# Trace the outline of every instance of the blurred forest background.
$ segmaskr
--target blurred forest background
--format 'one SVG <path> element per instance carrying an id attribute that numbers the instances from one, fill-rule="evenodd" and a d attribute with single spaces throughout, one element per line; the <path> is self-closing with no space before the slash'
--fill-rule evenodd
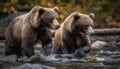
<path id="1" fill-rule="evenodd" d="M 120 0 L 0 0 L 0 19 L 2 19 L 9 15 L 13 13 L 24 12 L 24 11 L 28 11 L 33 7 L 37 5 L 39 5 L 45 7 L 52 7 L 56 6 L 59 7 L 59 13 L 58 11 L 59 17 L 59 22 L 62 23 L 67 16 L 74 11 L 78 11 L 82 13 L 89 14 L 92 12 L 95 13 L 95 27 L 100 28 L 108 28 L 106 27 L 113 28 L 117 28 L 119 27 L 120 29 Z"/>

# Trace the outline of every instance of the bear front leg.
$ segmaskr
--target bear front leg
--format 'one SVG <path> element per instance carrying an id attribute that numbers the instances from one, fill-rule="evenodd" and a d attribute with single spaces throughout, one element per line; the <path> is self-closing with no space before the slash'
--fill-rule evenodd
<path id="1" fill-rule="evenodd" d="M 51 50 L 52 46 L 51 43 L 47 43 L 49 44 L 44 45 L 42 49 L 43 54 L 46 55 L 46 56 L 51 54 Z"/>
<path id="2" fill-rule="evenodd" d="M 57 45 L 53 39 L 52 44 L 52 54 L 61 54 L 62 53 L 62 49 L 60 48 L 61 47 Z"/>
<path id="3" fill-rule="evenodd" d="M 34 55 L 34 45 L 35 41 L 34 43 L 34 37 L 32 36 L 33 37 L 28 36 L 26 38 L 25 36 L 23 40 L 22 41 L 22 51 L 23 55 L 24 55 L 28 57 L 32 57 L 30 56 Z"/>
<path id="4" fill-rule="evenodd" d="M 90 46 L 83 46 L 85 47 L 78 48 L 75 52 L 75 56 L 81 58 L 85 56 L 90 50 Z"/>

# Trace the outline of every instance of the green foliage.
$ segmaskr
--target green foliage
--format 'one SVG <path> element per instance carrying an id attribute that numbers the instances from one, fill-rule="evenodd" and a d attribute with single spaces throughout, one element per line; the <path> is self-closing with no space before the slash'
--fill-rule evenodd
<path id="1" fill-rule="evenodd" d="M 0 0 L 0 14 L 4 14 L 0 16 L 0 18 L 2 18 L 7 15 L 13 13 L 22 12 L 20 11 L 30 10 L 30 8 L 31 8 L 36 5 L 38 5 L 46 7 L 52 7 L 56 6 L 59 7 L 60 11 L 59 12 L 59 18 L 60 22 L 64 22 L 63 21 L 68 15 L 74 11 L 78 11 L 82 13 L 88 14 L 92 12 L 95 13 L 95 23 L 99 23 L 97 24 L 104 23 L 113 24 L 115 25 L 116 23 L 117 27 L 120 22 L 120 0 Z"/>

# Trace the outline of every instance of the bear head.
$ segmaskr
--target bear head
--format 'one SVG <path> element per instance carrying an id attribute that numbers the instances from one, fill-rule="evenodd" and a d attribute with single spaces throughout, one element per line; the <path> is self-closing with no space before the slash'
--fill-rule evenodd
<path id="1" fill-rule="evenodd" d="M 58 9 L 58 7 L 50 8 L 45 8 L 40 6 L 37 6 L 33 7 L 29 13 L 27 15 L 29 16 L 28 20 L 30 20 L 31 26 L 34 28 L 48 28 L 55 29 L 59 28 L 59 24 L 57 20 L 58 18 L 58 13 L 57 15 Z"/>
<path id="2" fill-rule="evenodd" d="M 68 27 L 68 31 L 73 32 L 76 34 L 79 34 L 86 35 L 90 33 L 93 33 L 94 32 L 92 28 L 92 27 L 94 24 L 93 20 L 94 16 L 93 12 L 92 14 L 91 12 L 89 15 L 78 13 L 80 12 L 74 12 L 69 16 L 67 16 L 69 17 L 65 20 L 70 22 L 66 22 L 69 23 L 67 29 Z"/>

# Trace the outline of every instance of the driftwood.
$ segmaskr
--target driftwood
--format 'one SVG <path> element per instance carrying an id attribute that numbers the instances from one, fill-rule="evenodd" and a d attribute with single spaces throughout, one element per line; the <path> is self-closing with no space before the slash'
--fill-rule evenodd
<path id="1" fill-rule="evenodd" d="M 110 28 L 106 29 L 94 29 L 94 32 L 96 32 L 91 35 L 120 35 L 120 28 Z"/>
<path id="2" fill-rule="evenodd" d="M 116 28 L 112 29 L 114 28 L 110 28 L 108 29 L 94 29 L 94 33 L 91 35 L 120 35 L 120 28 Z M 0 30 L 0 40 L 5 40 L 5 32 L 4 34 L 5 30 Z M 54 32 L 53 30 L 52 32 Z"/>
<path id="3" fill-rule="evenodd" d="M 0 33 L 0 40 L 5 40 L 5 35 Z"/>
<path id="4" fill-rule="evenodd" d="M 5 40 L 5 30 L 0 30 L 0 40 Z"/>

